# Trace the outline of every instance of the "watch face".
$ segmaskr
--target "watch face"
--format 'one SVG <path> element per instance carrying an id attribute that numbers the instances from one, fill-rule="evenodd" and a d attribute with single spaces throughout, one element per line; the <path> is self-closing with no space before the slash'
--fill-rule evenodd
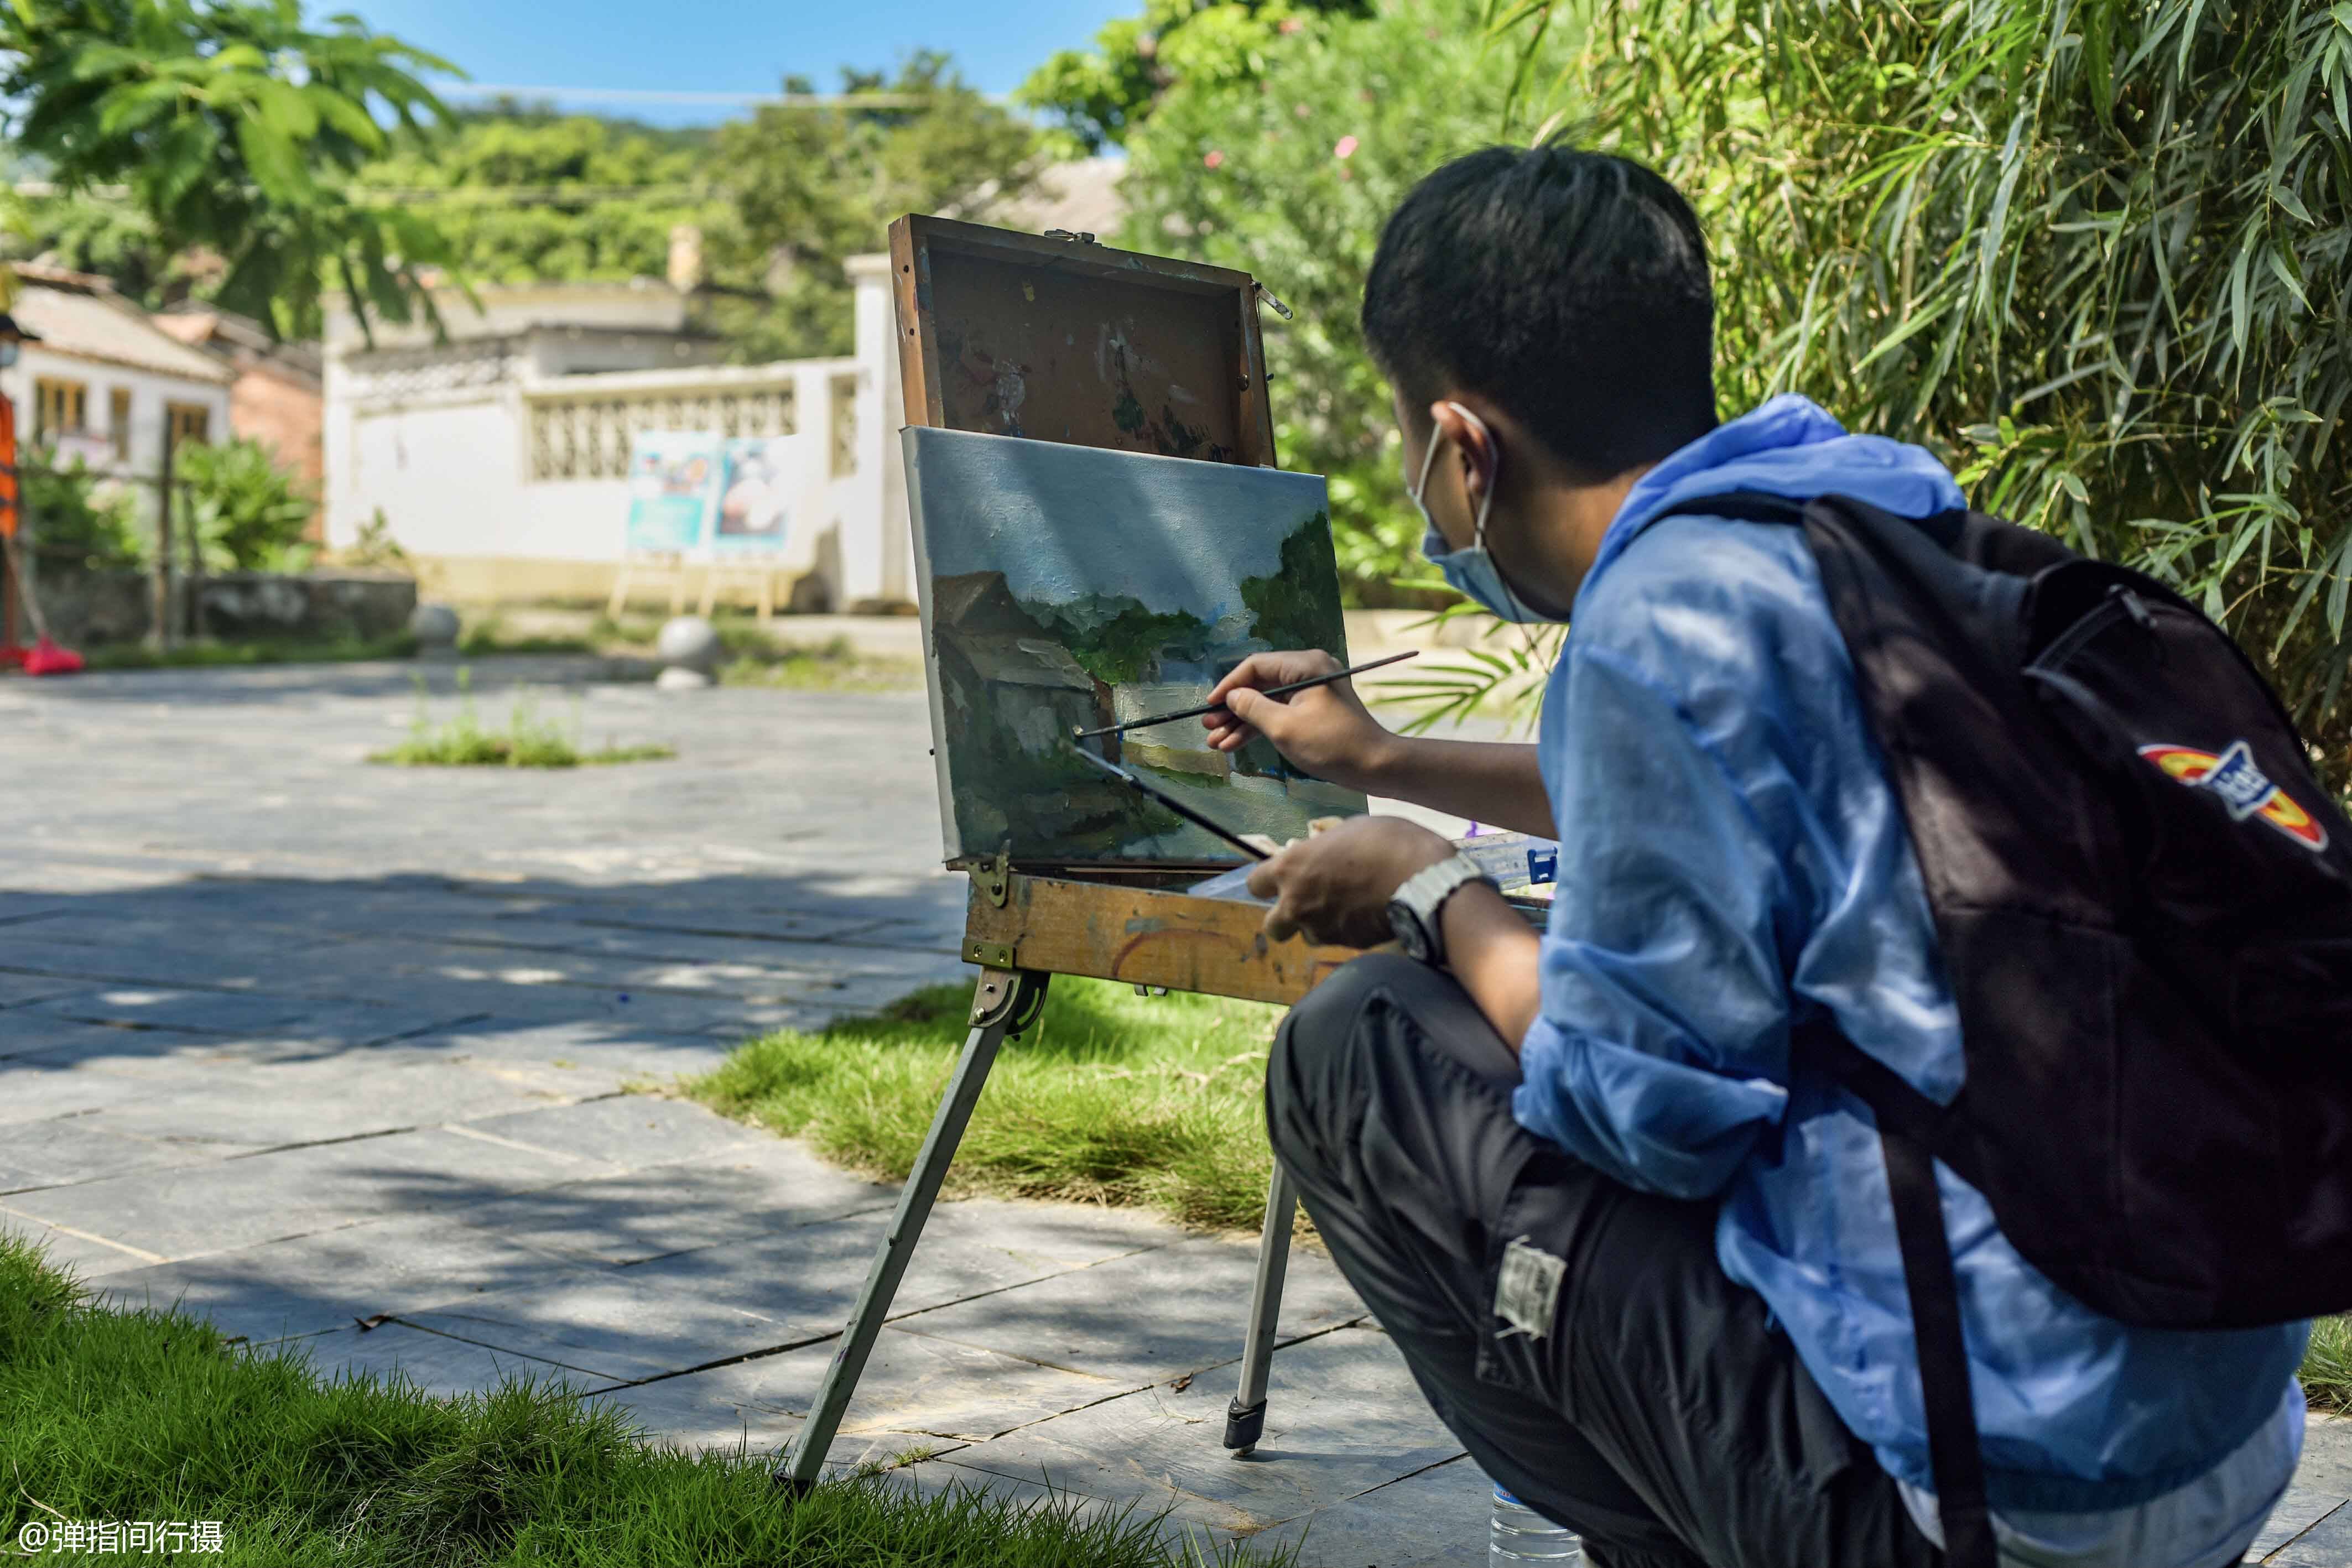
<path id="1" fill-rule="evenodd" d="M 1387 907 L 1387 916 L 1391 928 L 1407 956 L 1425 962 L 1429 956 L 1429 945 L 1426 934 L 1417 915 L 1402 902 L 1391 902 Z"/>

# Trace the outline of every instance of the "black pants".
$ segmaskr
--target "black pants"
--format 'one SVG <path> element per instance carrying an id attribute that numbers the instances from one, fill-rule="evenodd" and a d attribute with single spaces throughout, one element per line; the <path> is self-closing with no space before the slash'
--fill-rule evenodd
<path id="1" fill-rule="evenodd" d="M 1925 1568 L 1943 1559 L 1911 1522 L 1892 1480 L 1833 1412 L 1758 1297 L 1723 1276 L 1713 1244 L 1716 1203 L 1684 1203 L 1636 1193 L 1520 1128 L 1510 1113 L 1517 1061 L 1452 977 L 1401 956 L 1373 955 L 1350 963 L 1296 1008 L 1280 1029 L 1268 1070 L 1267 1113 L 1274 1147 L 1339 1265 L 1397 1344 L 1432 1406 L 1486 1473 L 1543 1515 L 1581 1532 L 1595 1568 Z"/>

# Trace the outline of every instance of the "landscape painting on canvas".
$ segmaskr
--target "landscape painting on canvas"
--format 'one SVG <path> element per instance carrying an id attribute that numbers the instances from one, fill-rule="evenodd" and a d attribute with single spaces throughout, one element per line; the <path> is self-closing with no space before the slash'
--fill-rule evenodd
<path id="1" fill-rule="evenodd" d="M 992 855 L 1009 845 L 1016 861 L 1231 861 L 1233 847 L 1085 764 L 1065 744 L 1074 731 L 1202 704 L 1216 681 L 1254 651 L 1318 647 L 1346 659 L 1324 479 L 1283 471 L 916 426 L 904 432 L 947 857 Z M 1362 812 L 1363 796 L 1295 772 L 1262 740 L 1234 755 L 1211 749 L 1198 718 L 1085 742 L 1235 831 L 1303 837 L 1312 818 Z"/>

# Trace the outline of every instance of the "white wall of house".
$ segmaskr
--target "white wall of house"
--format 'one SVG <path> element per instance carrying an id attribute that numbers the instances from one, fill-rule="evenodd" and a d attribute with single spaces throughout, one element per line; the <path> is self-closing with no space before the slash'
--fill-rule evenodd
<path id="1" fill-rule="evenodd" d="M 379 340 L 370 350 L 349 326 L 331 327 L 325 365 L 329 543 L 347 546 L 381 509 L 391 537 L 414 557 L 621 565 L 629 498 L 625 463 L 631 433 L 648 429 L 729 431 L 789 438 L 803 446 L 805 480 L 774 568 L 789 580 L 814 572 L 833 607 L 913 599 L 911 556 L 896 435 L 900 404 L 887 256 L 853 261 L 856 350 L 851 357 L 743 366 L 675 363 L 716 351 L 654 319 L 667 289 L 591 311 L 594 296 L 495 302 L 504 334 L 474 331 L 446 347 Z M 570 305 L 596 320 L 550 319 Z"/>
<path id="2" fill-rule="evenodd" d="M 80 385 L 83 389 L 83 430 L 57 443 L 62 458 L 81 455 L 91 471 L 113 476 L 151 477 L 160 472 L 169 404 L 205 408 L 209 437 L 223 441 L 230 435 L 227 371 L 217 381 L 204 381 L 57 351 L 34 341 L 23 344 L 16 364 L 0 370 L 0 388 L 15 403 L 20 444 L 28 447 L 36 441 L 37 384 L 43 379 Z M 128 400 L 128 428 L 117 427 L 118 393 Z"/>

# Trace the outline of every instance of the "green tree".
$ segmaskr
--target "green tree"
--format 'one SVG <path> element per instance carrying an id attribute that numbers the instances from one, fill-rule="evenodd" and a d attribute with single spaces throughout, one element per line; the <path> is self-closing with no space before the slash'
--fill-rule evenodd
<path id="1" fill-rule="evenodd" d="M 845 69 L 842 92 L 893 95 L 893 100 L 871 107 L 762 106 L 751 120 L 720 127 L 709 162 L 736 222 L 709 247 L 716 278 L 734 286 L 740 298 L 719 308 L 717 324 L 734 340 L 740 358 L 761 359 L 845 353 L 851 346 L 850 291 L 841 266 L 848 256 L 882 248 L 889 221 L 903 213 L 948 209 L 986 187 L 1004 195 L 1022 190 L 1034 175 L 1041 148 L 1036 131 L 963 82 L 945 55 L 921 51 L 911 57 L 895 77 Z M 805 78 L 786 81 L 788 93 L 813 90 Z M 895 101 L 898 95 L 919 98 L 919 104 Z M 773 298 L 744 298 L 757 287 Z"/>
<path id="2" fill-rule="evenodd" d="M 18 149 L 41 160 L 68 191 L 125 184 L 167 256 L 203 247 L 220 256 L 226 269 L 216 292 L 221 302 L 296 335 L 317 330 L 322 290 L 331 284 L 366 320 L 370 311 L 398 321 L 433 308 L 417 277 L 420 267 L 446 261 L 446 248 L 432 223 L 396 205 L 354 201 L 348 177 L 388 145 L 383 117 L 416 135 L 446 120 L 446 111 L 415 73 L 454 67 L 343 16 L 323 33 L 304 26 L 297 0 L 16 0 L 0 13 L 0 89 Z"/>
<path id="3" fill-rule="evenodd" d="M 1509 50 L 1488 47 L 1474 0 L 1450 5 L 1390 6 L 1375 16 L 1316 16 L 1269 46 L 1253 80 L 1188 79 L 1169 89 L 1129 141 L 1129 170 L 1123 187 L 1131 205 L 1124 244 L 1248 270 L 1294 310 L 1289 322 L 1267 315 L 1265 337 L 1281 465 L 1328 475 L 1340 573 L 1356 597 L 1380 601 L 1390 580 L 1414 571 L 1421 523 L 1403 494 L 1389 390 L 1365 351 L 1358 324 L 1363 283 L 1382 223 L 1413 181 L 1444 160 L 1494 141 L 1503 122 L 1513 68 Z M 1556 43 L 1543 52 L 1548 64 L 1567 57 Z"/>
<path id="4" fill-rule="evenodd" d="M 68 193 L 27 198 L 5 240 L 6 252 L 14 260 L 39 256 L 61 266 L 106 277 L 125 298 L 145 308 L 153 309 L 188 294 L 202 276 L 193 258 L 174 256 L 164 247 L 147 214 L 127 201 Z"/>
<path id="5" fill-rule="evenodd" d="M 408 137 L 390 154 L 364 166 L 352 186 L 355 195 L 401 203 L 431 217 L 445 235 L 457 267 L 472 279 L 498 283 L 661 277 L 666 272 L 671 230 L 688 223 L 714 236 L 733 220 L 709 176 L 711 132 L 666 132 L 625 122 L 505 103 L 458 116 L 454 134 L 420 142 Z"/>
<path id="6" fill-rule="evenodd" d="M 1212 93 L 1248 86 L 1264 74 L 1285 38 L 1299 33 L 1317 16 L 1361 16 L 1371 11 L 1366 0 L 1148 0 L 1142 16 L 1114 19 L 1097 33 L 1093 49 L 1059 51 L 1034 71 L 1016 92 L 1017 100 L 1053 118 L 1070 144 L 1089 153 L 1125 141 L 1147 120 L 1163 97 L 1179 85 Z"/>

